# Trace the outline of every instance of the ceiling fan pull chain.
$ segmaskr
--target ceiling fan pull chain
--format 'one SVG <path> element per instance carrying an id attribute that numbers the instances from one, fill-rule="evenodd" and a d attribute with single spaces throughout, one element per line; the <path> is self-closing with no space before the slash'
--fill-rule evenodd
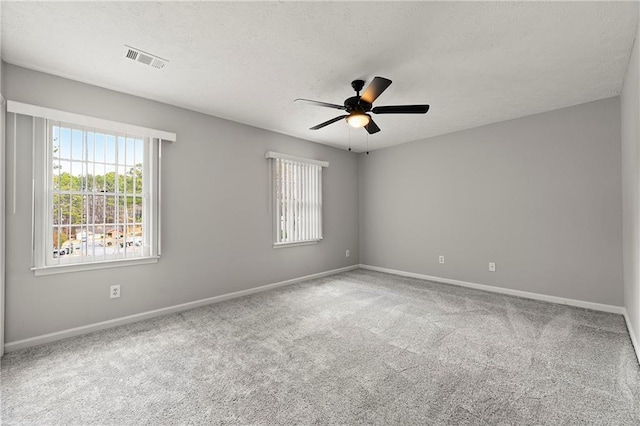
<path id="1" fill-rule="evenodd" d="M 366 138 L 366 147 L 367 149 L 366 154 L 369 155 L 369 133 L 367 133 L 366 136 L 367 140 Z"/>
<path id="2" fill-rule="evenodd" d="M 349 146 L 348 151 L 351 151 L 351 128 L 348 129 L 349 135 Z"/>

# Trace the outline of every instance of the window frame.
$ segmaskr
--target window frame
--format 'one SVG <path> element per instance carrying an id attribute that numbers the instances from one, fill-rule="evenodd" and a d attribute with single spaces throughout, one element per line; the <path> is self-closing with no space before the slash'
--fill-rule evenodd
<path id="1" fill-rule="evenodd" d="M 311 159 L 270 151 L 266 153 L 265 158 L 269 159 L 269 167 L 271 194 L 272 218 L 272 242 L 273 248 L 280 248 L 318 244 L 323 238 L 323 217 L 322 184 L 323 176 L 322 169 L 329 166 L 329 162 Z M 283 160 L 301 165 L 312 166 L 319 167 L 318 172 L 318 177 L 316 181 L 317 187 L 315 191 L 318 197 L 317 213 L 318 219 L 318 231 L 319 235 L 315 238 L 303 240 L 285 241 L 279 241 L 278 236 L 281 230 L 282 219 L 279 214 L 280 210 L 279 205 L 279 196 L 277 188 L 278 184 L 278 178 L 276 168 L 276 160 Z"/>
<path id="2" fill-rule="evenodd" d="M 176 134 L 140 126 L 97 118 L 9 100 L 7 104 L 7 112 L 14 114 L 14 133 L 17 132 L 16 120 L 20 114 L 31 118 L 32 158 L 32 181 L 31 238 L 32 250 L 31 269 L 36 276 L 154 263 L 158 263 L 161 253 L 161 229 L 160 216 L 161 180 L 161 146 L 163 141 L 176 142 Z M 70 123 L 77 128 L 86 127 L 105 130 L 109 133 L 129 133 L 149 139 L 152 160 L 149 164 L 150 198 L 149 196 L 151 224 L 149 224 L 150 251 L 148 256 L 140 257 L 124 258 L 51 265 L 46 265 L 47 241 L 46 233 L 52 231 L 53 223 L 48 223 L 49 211 L 53 198 L 48 188 L 45 176 L 52 180 L 53 176 L 47 164 L 50 143 L 47 139 L 49 129 L 47 120 Z"/>
<path id="3" fill-rule="evenodd" d="M 95 131 L 114 136 L 117 145 L 118 137 L 125 137 L 129 135 L 111 129 L 88 127 L 81 124 L 34 118 L 34 213 L 34 265 L 32 269 L 36 275 L 44 275 L 152 263 L 157 263 L 159 256 L 158 251 L 159 227 L 157 223 L 157 210 L 159 206 L 156 195 L 159 175 L 155 172 L 159 163 L 159 144 L 154 142 L 151 138 L 137 135 L 135 137 L 143 140 L 143 185 L 147 186 L 142 193 L 143 214 L 142 223 L 144 240 L 142 248 L 148 253 L 132 257 L 120 257 L 116 254 L 105 255 L 100 259 L 85 259 L 81 261 L 60 262 L 56 264 L 53 255 L 53 231 L 56 225 L 53 217 L 54 197 L 58 192 L 53 189 L 54 172 L 53 157 L 53 140 L 52 136 L 54 127 L 81 130 L 84 136 L 88 131 Z M 114 158 L 114 166 L 116 171 L 120 165 L 118 158 Z M 113 229 L 123 226 L 125 222 L 113 223 Z M 86 191 L 86 195 L 95 193 Z"/>

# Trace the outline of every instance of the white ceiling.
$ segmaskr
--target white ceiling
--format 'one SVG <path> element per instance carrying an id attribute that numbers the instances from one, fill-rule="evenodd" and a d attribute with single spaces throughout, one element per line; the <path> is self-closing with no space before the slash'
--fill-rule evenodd
<path id="1" fill-rule="evenodd" d="M 357 77 L 368 81 L 378 74 L 394 81 L 374 105 L 425 103 L 432 105 L 427 115 L 378 115 L 373 117 L 382 130 L 368 138 L 370 150 L 608 97 L 619 95 L 638 21 L 637 2 L 265 2 L 2 2 L 2 58 L 10 63 L 152 99 L 328 145 L 347 147 L 350 134 L 348 125 L 343 121 L 313 132 L 307 128 L 339 115 L 340 111 L 292 102 L 299 97 L 340 104 L 354 94 L 349 82 Z M 171 61 L 161 71 L 124 58 L 125 43 Z M 351 131 L 351 142 L 356 151 L 365 150 L 367 135 L 363 128 Z"/>

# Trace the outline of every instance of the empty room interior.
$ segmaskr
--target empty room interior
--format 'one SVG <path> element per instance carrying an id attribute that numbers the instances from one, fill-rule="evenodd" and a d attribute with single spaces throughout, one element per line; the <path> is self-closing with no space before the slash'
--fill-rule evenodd
<path id="1" fill-rule="evenodd" d="M 0 0 L 0 366 L 1 423 L 8 425 L 321 424 L 640 425 L 640 4 L 636 1 L 544 2 L 177 2 L 22 2 Z"/>

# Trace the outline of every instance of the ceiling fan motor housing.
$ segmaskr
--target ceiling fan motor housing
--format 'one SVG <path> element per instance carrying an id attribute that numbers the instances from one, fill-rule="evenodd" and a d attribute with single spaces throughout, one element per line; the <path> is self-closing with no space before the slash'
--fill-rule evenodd
<path id="1" fill-rule="evenodd" d="M 357 112 L 361 112 L 365 113 L 371 110 L 372 106 L 370 103 L 361 100 L 360 96 L 356 96 L 348 98 L 344 101 L 344 105 L 348 113 Z"/>

